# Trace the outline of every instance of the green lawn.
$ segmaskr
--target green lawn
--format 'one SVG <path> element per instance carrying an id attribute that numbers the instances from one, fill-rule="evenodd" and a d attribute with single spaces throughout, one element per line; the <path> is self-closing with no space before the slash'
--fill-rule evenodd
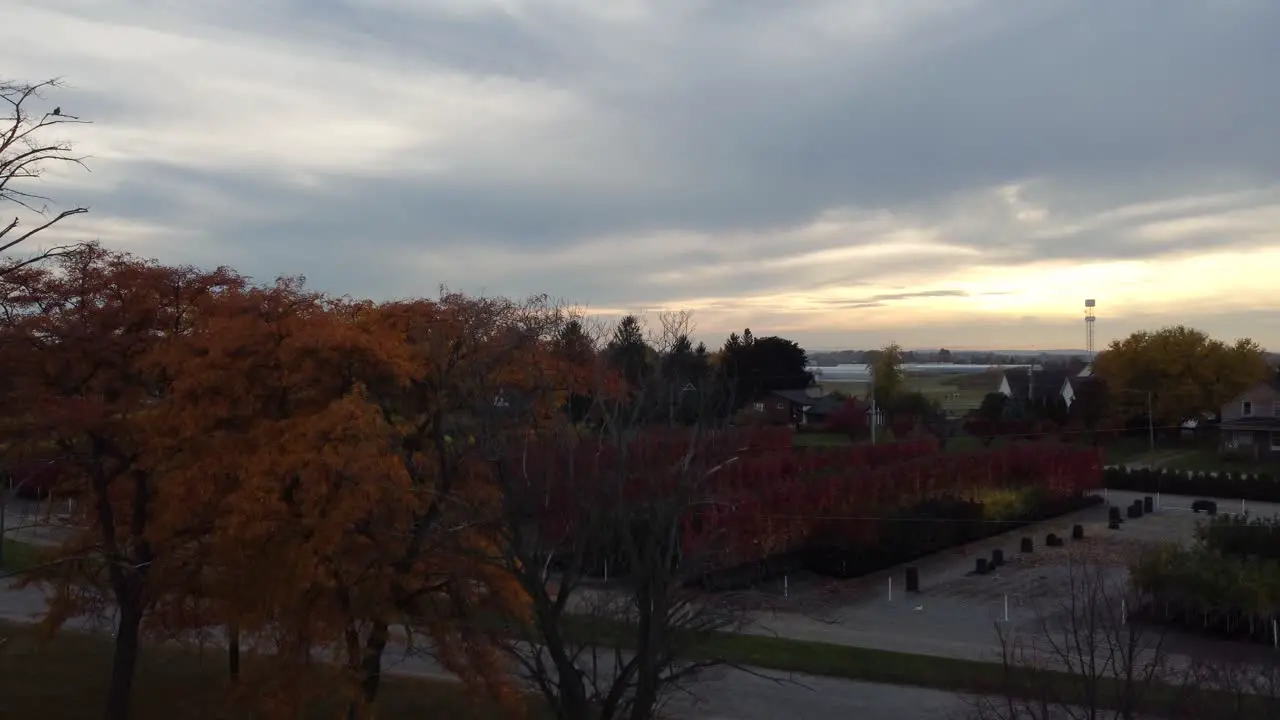
<path id="1" fill-rule="evenodd" d="M 0 717 L 40 720 L 96 720 L 101 717 L 110 671 L 112 645 L 108 637 L 65 631 L 43 643 L 31 626 L 0 622 L 0 691 Z M 229 705 L 224 654 L 168 647 L 145 647 L 135 683 L 133 720 L 245 720 L 252 717 Z M 380 691 L 379 716 L 382 720 L 419 720 L 423 718 L 457 718 L 461 720 L 496 720 L 507 716 L 492 703 L 465 692 L 461 685 L 452 682 L 389 677 Z M 336 696 L 325 691 L 332 684 L 317 683 L 307 719 L 326 720 L 339 716 Z"/>
<path id="2" fill-rule="evenodd" d="M 905 388 L 909 391 L 918 392 L 940 403 L 945 410 L 961 413 L 977 408 L 986 394 L 995 391 L 999 384 L 999 376 L 982 373 L 958 373 L 935 375 L 907 375 Z M 868 382 L 831 380 L 819 383 L 824 392 L 837 392 L 856 397 L 866 396 L 869 390 Z"/>
<path id="3" fill-rule="evenodd" d="M 702 641 L 689 655 L 733 664 L 839 678 L 970 693 L 1007 694 L 1030 697 L 1046 692 L 1072 703 L 1081 701 L 1079 680 L 1061 673 L 1023 670 L 1010 674 L 999 664 L 900 653 L 773 637 L 722 633 Z M 109 637 L 65 630 L 46 641 L 29 625 L 0 622 L 0 717 L 79 720 L 99 717 L 107 687 L 112 647 Z M 223 652 L 163 646 L 146 646 L 136 675 L 134 720 L 229 720 L 249 717 L 228 702 L 229 689 Z M 506 717 L 495 704 L 452 683 L 390 676 L 383 682 L 378 715 L 384 720 L 410 720 L 433 717 L 484 720 Z M 1214 706 L 1230 700 L 1211 693 L 1186 694 L 1176 689 L 1160 687 L 1150 694 L 1142 709 L 1153 714 L 1190 702 L 1204 702 Z M 306 718 L 334 718 L 341 702 L 322 678 L 316 680 Z M 600 642 L 630 637 L 618 624 L 582 622 L 569 625 L 568 632 Z M 246 663 L 246 678 L 260 675 L 264 667 Z M 1114 696 L 1115 688 L 1104 685 L 1104 696 Z M 1262 711 L 1245 717 L 1268 717 Z"/>
<path id="4" fill-rule="evenodd" d="M 868 682 L 910 686 L 962 693 L 1020 697 L 1026 699 L 1055 698 L 1060 702 L 1081 705 L 1087 703 L 1081 678 L 1062 672 L 1026 669 L 1009 670 L 999 663 L 937 657 L 759 635 L 717 633 L 701 643 L 689 654 L 697 658 L 719 660 L 728 664 Z M 1140 703 L 1139 711 L 1159 716 L 1186 707 L 1220 707 L 1237 699 L 1228 693 L 1195 691 L 1169 686 L 1153 686 Z M 615 623 L 581 622 L 568 631 L 580 638 L 608 639 L 625 648 L 631 634 Z M 1245 696 L 1240 700 L 1245 712 L 1234 717 L 1266 719 L 1276 716 L 1260 698 Z M 1120 682 L 1099 682 L 1099 709 L 1116 705 L 1111 699 L 1120 697 Z"/>
<path id="5" fill-rule="evenodd" d="M 1161 465 L 1170 469 L 1203 472 L 1225 472 L 1254 474 L 1263 473 L 1274 475 L 1280 474 L 1280 463 L 1262 463 L 1245 460 L 1222 458 L 1216 450 L 1209 448 L 1195 448 L 1178 454 Z"/>
<path id="6" fill-rule="evenodd" d="M 1146 439 L 1130 438 L 1123 438 L 1110 443 L 1104 447 L 1105 455 L 1105 463 L 1110 464 L 1119 464 L 1135 462 L 1141 462 L 1141 458 L 1149 453 L 1149 443 Z"/>
<path id="7" fill-rule="evenodd" d="M 3 539 L 3 552 L 0 561 L 0 575 L 8 574 L 22 571 L 36 564 L 39 559 L 40 550 L 37 546 L 9 539 Z"/>

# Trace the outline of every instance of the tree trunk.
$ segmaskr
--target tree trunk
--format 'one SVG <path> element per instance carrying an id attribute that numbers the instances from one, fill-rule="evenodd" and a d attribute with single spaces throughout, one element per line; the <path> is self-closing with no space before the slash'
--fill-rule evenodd
<path id="1" fill-rule="evenodd" d="M 228 630 L 229 637 L 228 648 L 228 664 L 229 676 L 233 683 L 238 681 L 240 670 L 240 632 L 238 624 L 233 620 L 229 625 Z"/>
<path id="2" fill-rule="evenodd" d="M 643 586 L 638 591 L 637 604 L 640 610 L 638 633 L 638 642 L 635 650 L 637 663 L 636 682 L 630 716 L 630 720 L 650 720 L 657 704 L 659 687 L 657 682 L 658 676 L 657 658 L 658 650 L 656 636 L 658 630 L 656 626 L 658 609 L 654 601 L 657 594 L 652 588 Z"/>
<path id="3" fill-rule="evenodd" d="M 388 625 L 384 622 L 379 622 L 374 624 L 369 638 L 366 644 L 362 664 L 363 678 L 361 684 L 362 695 L 366 703 L 371 706 L 375 702 L 380 685 L 381 675 L 381 658 L 389 641 L 389 634 Z"/>
<path id="4" fill-rule="evenodd" d="M 7 506 L 7 498 L 0 496 L 0 567 L 4 566 L 4 545 L 3 540 L 7 530 L 6 524 Z M 7 492 L 0 488 L 0 493 Z"/>
<path id="5" fill-rule="evenodd" d="M 389 640 L 389 629 L 387 623 L 379 621 L 373 624 L 368 638 L 361 652 L 357 667 L 360 674 L 359 687 L 359 695 L 348 704 L 347 720 L 368 720 L 372 718 L 381 679 L 381 659 Z"/>
<path id="6" fill-rule="evenodd" d="M 121 603 L 119 624 L 116 635 L 111 679 L 105 713 L 106 720 L 129 720 L 132 686 L 140 647 L 139 639 L 142 616 L 142 611 L 137 601 Z"/>

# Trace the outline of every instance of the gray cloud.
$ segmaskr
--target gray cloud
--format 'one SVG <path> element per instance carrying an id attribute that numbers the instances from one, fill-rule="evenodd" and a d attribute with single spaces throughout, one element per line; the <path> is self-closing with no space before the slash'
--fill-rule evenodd
<path id="1" fill-rule="evenodd" d="M 379 296 L 431 291 L 441 281 L 463 289 L 520 294 L 541 291 L 602 307 L 640 307 L 699 298 L 707 308 L 733 308 L 735 298 L 919 282 L 923 288 L 817 302 L 828 309 L 867 309 L 911 298 L 966 297 L 946 276 L 967 267 L 1015 267 L 1038 261 L 1140 260 L 1273 245 L 1280 184 L 1280 148 L 1273 139 L 1280 89 L 1271 76 L 1280 62 L 1280 3 L 1199 3 L 970 0 L 945 9 L 923 0 L 820 0 L 802 4 L 747 0 L 515 3 L 504 13 L 497 4 L 384 0 L 229 2 L 145 14 L 124 0 L 87 7 L 72 0 L 17 0 L 30 23 L 105 22 L 202 37 L 234 54 L 234 42 L 262 41 L 283 55 L 332 64 L 276 85 L 220 66 L 214 53 L 154 62 L 194 63 L 188 76 L 228 95 L 200 95 L 212 111 L 249 91 L 314 100 L 269 135 L 246 119 L 237 158 L 214 165 L 202 159 L 227 152 L 189 140 L 219 128 L 156 120 L 156 113 L 202 110 L 164 105 L 161 75 L 122 93 L 117 75 L 135 67 L 105 24 L 100 46 L 64 61 L 31 45 L 39 27 L 1 33 L 0 65 L 71 77 L 79 112 L 99 120 L 109 150 L 135 124 L 163 134 L 184 151 L 145 157 L 123 150 L 99 155 L 93 180 L 67 189 L 102 215 L 199 230 L 203 239 L 173 259 L 229 262 L 258 277 L 299 271 L 327 290 Z M 368 128 L 329 131 L 331 159 L 315 126 L 349 114 Z M 1218 219 L 1175 229 L 1168 223 L 1211 216 Z M 162 238 L 138 247 L 168 254 Z M 296 136 L 297 169 L 286 161 Z M 846 258 L 822 254 L 865 249 Z"/>
<path id="2" fill-rule="evenodd" d="M 874 295 L 862 298 L 847 300 L 829 300 L 821 302 L 821 305 L 834 309 L 838 308 L 851 309 L 874 307 L 881 307 L 899 301 L 926 298 L 955 297 L 968 297 L 969 293 L 957 290 L 934 290 L 936 291 L 906 292 Z"/>

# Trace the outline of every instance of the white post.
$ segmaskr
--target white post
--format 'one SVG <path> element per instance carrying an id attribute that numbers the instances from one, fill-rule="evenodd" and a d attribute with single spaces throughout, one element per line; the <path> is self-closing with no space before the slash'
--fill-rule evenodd
<path id="1" fill-rule="evenodd" d="M 789 576 L 784 574 L 784 598 L 789 598 Z"/>
<path id="2" fill-rule="evenodd" d="M 1121 621 L 1122 625 L 1127 623 L 1127 604 L 1125 598 L 1121 598 Z"/>
<path id="3" fill-rule="evenodd" d="M 609 574 L 608 571 L 608 562 L 606 558 L 603 562 L 604 582 L 607 583 Z"/>
<path id="4" fill-rule="evenodd" d="M 1006 623 L 1009 622 L 1009 611 L 1008 596 L 1009 595 L 1005 594 L 1003 599 L 1004 605 L 1004 620 Z"/>
<path id="5" fill-rule="evenodd" d="M 876 445 L 877 437 L 878 411 L 876 405 L 874 393 L 874 383 L 872 389 L 871 416 L 871 443 Z"/>
<path id="6" fill-rule="evenodd" d="M 1243 497 L 1241 500 L 1241 513 L 1242 515 L 1246 513 L 1245 500 Z"/>
<path id="7" fill-rule="evenodd" d="M 1161 494 L 1157 491 L 1155 502 L 1155 506 L 1158 511 L 1161 507 Z"/>
<path id="8" fill-rule="evenodd" d="M 1108 502 L 1109 504 L 1109 491 L 1105 486 L 1104 488 L 1104 500 Z"/>
<path id="9" fill-rule="evenodd" d="M 888 579 L 888 599 L 891 603 L 893 595 L 893 585 L 892 578 L 891 575 Z"/>
<path id="10" fill-rule="evenodd" d="M 1273 630 L 1273 646 L 1279 648 L 1280 648 L 1280 629 L 1277 625 L 1277 622 L 1274 618 L 1272 622 Z"/>

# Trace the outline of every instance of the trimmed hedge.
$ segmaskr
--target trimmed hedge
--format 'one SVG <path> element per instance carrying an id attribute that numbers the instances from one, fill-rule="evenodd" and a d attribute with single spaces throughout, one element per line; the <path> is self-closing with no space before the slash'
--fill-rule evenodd
<path id="1" fill-rule="evenodd" d="M 1253 474 L 1222 472 L 1215 475 L 1199 472 L 1164 469 L 1130 469 L 1122 467 L 1110 467 L 1103 470 L 1103 480 L 1105 488 L 1148 493 L 1160 492 L 1179 495 L 1241 499 L 1252 501 L 1280 503 L 1280 476 L 1269 474 Z"/>
<path id="2" fill-rule="evenodd" d="M 1206 548 L 1226 556 L 1272 560 L 1280 560 L 1280 517 L 1250 517 L 1246 515 L 1229 514 L 1216 517 L 1197 528 L 1197 537 Z"/>
<path id="3" fill-rule="evenodd" d="M 747 588 L 790 572 L 805 570 L 824 577 L 841 578 L 858 577 L 919 559 L 927 555 L 1013 531 L 1024 526 L 1101 504 L 1104 499 L 1095 495 L 1077 495 L 1055 498 L 1038 491 L 1026 492 L 1018 517 L 994 521 L 989 518 L 983 503 L 955 497 L 937 497 L 884 515 L 875 542 L 860 544 L 843 543 L 820 531 L 801 549 L 721 571 L 699 579 L 698 584 L 716 590 Z M 881 515 L 869 507 L 868 514 Z"/>

